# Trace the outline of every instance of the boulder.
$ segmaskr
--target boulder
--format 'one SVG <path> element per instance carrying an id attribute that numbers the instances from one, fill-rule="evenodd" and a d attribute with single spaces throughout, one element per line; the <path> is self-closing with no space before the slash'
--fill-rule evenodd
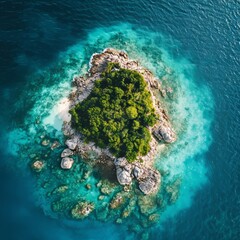
<path id="1" fill-rule="evenodd" d="M 137 179 L 141 179 L 142 175 L 143 177 L 144 170 L 141 168 L 137 166 L 135 166 L 133 172 L 135 178 Z"/>
<path id="2" fill-rule="evenodd" d="M 124 167 L 125 170 L 131 173 L 131 172 L 133 168 L 132 164 L 126 164 Z"/>
<path id="3" fill-rule="evenodd" d="M 37 172 L 39 172 L 43 169 L 44 165 L 43 161 L 38 160 L 34 162 L 33 162 L 31 167 L 32 167 L 33 170 Z"/>
<path id="4" fill-rule="evenodd" d="M 160 126 L 162 127 L 160 129 L 159 127 L 159 132 L 161 136 L 162 136 L 164 141 L 168 143 L 171 143 L 175 141 L 175 134 L 171 128 L 169 127 Z"/>
<path id="5" fill-rule="evenodd" d="M 72 136 L 70 135 L 74 134 L 74 130 L 72 129 L 71 124 L 70 122 L 64 122 L 62 129 L 64 135 L 67 136 Z"/>
<path id="6" fill-rule="evenodd" d="M 61 154 L 62 159 L 63 158 L 71 156 L 74 154 L 73 151 L 67 148 L 66 149 L 65 148 Z"/>
<path id="7" fill-rule="evenodd" d="M 158 128 L 153 130 L 153 133 L 156 138 L 160 141 L 162 140 L 166 142 L 167 143 L 171 143 L 175 141 L 176 139 L 176 135 L 172 128 L 168 126 L 166 126 L 160 125 L 162 126 L 158 126 Z"/>
<path id="8" fill-rule="evenodd" d="M 139 182 L 139 189 L 145 194 L 150 194 L 154 192 L 158 189 L 159 185 L 160 185 L 161 177 L 158 171 L 154 170 L 149 168 L 150 169 L 145 169 L 144 172 L 145 178 L 141 179 Z"/>
<path id="9" fill-rule="evenodd" d="M 76 149 L 78 141 L 75 137 L 74 139 L 70 139 L 66 140 L 65 144 L 66 144 L 69 149 L 74 150 Z"/>
<path id="10" fill-rule="evenodd" d="M 119 167 L 117 167 L 116 174 L 117 174 L 117 178 L 118 182 L 122 185 L 126 185 L 131 184 L 132 180 L 131 173 L 127 171 L 126 170 L 126 169 Z"/>
<path id="11" fill-rule="evenodd" d="M 73 159 L 68 157 L 63 157 L 65 158 L 62 158 L 61 164 L 61 168 L 66 169 L 70 169 L 72 166 L 74 162 L 74 160 Z"/>
<path id="12" fill-rule="evenodd" d="M 54 141 L 51 146 L 51 150 L 53 150 L 61 145 L 60 144 L 58 141 Z"/>

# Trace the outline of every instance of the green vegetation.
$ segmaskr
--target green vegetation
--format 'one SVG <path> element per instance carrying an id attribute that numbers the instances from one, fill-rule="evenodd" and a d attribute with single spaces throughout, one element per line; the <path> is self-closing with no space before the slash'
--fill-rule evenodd
<path id="1" fill-rule="evenodd" d="M 99 147 L 103 148 L 108 147 L 115 156 L 120 157 L 126 157 L 131 162 L 135 160 L 139 155 L 142 156 L 147 154 L 150 149 L 149 143 L 151 138 L 151 136 L 146 126 L 154 126 L 157 117 L 154 111 L 150 93 L 146 88 L 147 84 L 141 75 L 136 71 L 120 68 L 119 64 L 115 63 L 109 63 L 101 75 L 101 79 L 95 81 L 94 87 L 91 93 L 87 98 L 70 110 L 72 117 L 72 124 L 78 131 L 84 135 L 87 141 L 94 141 Z"/>

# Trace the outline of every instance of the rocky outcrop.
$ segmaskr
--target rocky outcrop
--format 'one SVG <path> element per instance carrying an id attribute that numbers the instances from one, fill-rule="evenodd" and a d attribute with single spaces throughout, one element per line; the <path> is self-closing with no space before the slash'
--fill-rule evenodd
<path id="1" fill-rule="evenodd" d="M 74 161 L 72 158 L 68 157 L 64 157 L 63 159 L 62 157 L 61 164 L 61 168 L 66 169 L 71 169 L 72 165 L 73 165 Z"/>
<path id="2" fill-rule="evenodd" d="M 68 139 L 65 143 L 69 149 L 74 150 L 76 149 L 78 143 L 78 139 L 76 137 L 74 138 Z"/>
<path id="3" fill-rule="evenodd" d="M 115 159 L 114 162 L 116 167 L 116 171 L 118 182 L 122 185 L 128 185 L 132 183 L 133 178 L 134 178 L 138 181 L 140 190 L 145 194 L 149 194 L 155 192 L 158 188 L 161 181 L 161 177 L 158 171 L 155 170 L 151 168 L 145 168 L 143 164 L 137 163 L 129 164 L 125 158 L 118 158 L 120 159 Z"/>
<path id="4" fill-rule="evenodd" d="M 132 183 L 132 181 L 131 172 L 127 171 L 125 168 L 118 167 L 117 166 L 116 171 L 118 182 L 122 185 L 127 185 Z"/>
<path id="5" fill-rule="evenodd" d="M 31 166 L 34 171 L 39 172 L 43 169 L 44 165 L 44 162 L 39 160 L 36 160 L 38 161 L 33 162 Z"/>
<path id="6" fill-rule="evenodd" d="M 172 128 L 171 127 L 171 126 L 158 125 L 158 126 L 154 128 L 152 132 L 153 134 L 157 139 L 157 140 L 166 142 L 167 143 L 171 143 L 175 141 L 176 141 L 176 135 Z"/>
<path id="7" fill-rule="evenodd" d="M 114 163 L 116 167 L 116 173 L 118 182 L 122 185 L 128 185 L 132 183 L 132 181 L 133 177 L 131 173 L 132 171 L 133 166 L 127 162 L 128 161 L 124 158 L 116 158 L 114 161 Z"/>
<path id="8" fill-rule="evenodd" d="M 144 169 L 143 172 L 142 176 L 138 179 L 139 183 L 139 188 L 143 193 L 148 194 L 155 192 L 156 192 L 159 187 L 161 180 L 160 174 L 158 171 L 151 169 Z"/>
<path id="9" fill-rule="evenodd" d="M 54 141 L 51 146 L 51 150 L 55 150 L 54 149 L 59 147 L 60 145 L 61 144 L 57 141 Z"/>
<path id="10" fill-rule="evenodd" d="M 146 79 L 148 89 L 151 95 L 156 114 L 159 116 L 159 120 L 154 127 L 149 127 L 149 131 L 153 134 L 150 143 L 151 148 L 147 155 L 138 157 L 137 161 L 133 163 L 129 163 L 125 158 L 115 158 L 108 149 L 102 149 L 98 147 L 93 143 L 88 143 L 84 142 L 83 137 L 72 128 L 70 122 L 65 122 L 63 128 L 63 132 L 69 138 L 65 143 L 69 150 L 65 149 L 62 153 L 63 158 L 62 162 L 67 162 L 66 166 L 71 168 L 73 161 L 70 161 L 71 151 L 73 151 L 80 155 L 84 159 L 91 159 L 91 165 L 102 161 L 102 159 L 107 158 L 114 162 L 118 182 L 122 185 L 129 186 L 134 179 L 139 183 L 139 189 L 145 194 L 150 194 L 157 191 L 161 182 L 161 176 L 159 172 L 153 168 L 154 160 L 158 151 L 159 141 L 166 143 L 173 143 L 176 139 L 176 135 L 172 127 L 168 117 L 161 103 L 159 97 L 165 95 L 160 82 L 157 80 L 149 70 L 142 67 L 138 62 L 139 61 L 130 60 L 125 52 L 109 48 L 107 48 L 101 53 L 92 55 L 90 63 L 90 68 L 86 76 L 78 76 L 74 78 L 73 83 L 76 89 L 70 94 L 71 108 L 89 96 L 94 85 L 94 81 L 99 78 L 102 72 L 105 68 L 108 62 L 115 62 L 119 63 L 120 67 L 137 71 Z"/>
<path id="11" fill-rule="evenodd" d="M 141 179 L 141 178 L 144 174 L 144 170 L 141 168 L 137 166 L 135 166 L 133 172 L 134 175 L 136 179 Z"/>
<path id="12" fill-rule="evenodd" d="M 67 148 L 66 149 L 65 148 L 61 154 L 62 159 L 63 158 L 71 156 L 74 154 L 73 151 Z"/>

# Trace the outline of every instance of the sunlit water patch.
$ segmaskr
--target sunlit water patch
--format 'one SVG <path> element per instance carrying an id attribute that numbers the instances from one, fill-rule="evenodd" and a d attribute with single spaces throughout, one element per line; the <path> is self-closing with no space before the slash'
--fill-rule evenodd
<path id="1" fill-rule="evenodd" d="M 47 69 L 40 71 L 31 77 L 31 84 L 24 91 L 22 95 L 23 100 L 27 95 L 29 103 L 24 123 L 12 130 L 8 136 L 9 146 L 8 151 L 19 158 L 17 165 L 25 171 L 30 171 L 31 164 L 35 161 L 40 160 L 44 162 L 43 170 L 36 174 L 36 190 L 35 194 L 37 204 L 42 207 L 46 214 L 57 218 L 61 217 L 68 218 L 72 209 L 79 200 L 86 199 L 94 204 L 95 212 L 89 216 L 90 221 L 96 219 L 100 221 L 116 222 L 124 224 L 134 231 L 139 232 L 152 224 L 160 224 L 163 220 L 176 215 L 180 210 L 188 208 L 191 204 L 194 193 L 203 187 L 207 181 L 204 155 L 211 142 L 211 135 L 210 126 L 212 118 L 212 111 L 213 101 L 210 91 L 202 84 L 197 84 L 193 77 L 195 66 L 185 59 L 174 59 L 171 55 L 172 50 L 178 47 L 177 43 L 173 43 L 160 34 L 138 29 L 134 26 L 127 24 L 121 24 L 112 27 L 100 28 L 90 31 L 88 37 L 59 55 L 58 59 Z M 98 172 L 79 158 L 75 157 L 75 162 L 72 169 L 64 172 L 60 167 L 60 154 L 64 147 L 64 138 L 61 131 L 62 122 L 69 119 L 68 109 L 69 103 L 67 97 L 71 91 L 71 82 L 74 75 L 87 73 L 90 56 L 96 52 L 100 52 L 107 47 L 111 47 L 126 51 L 130 58 L 137 60 L 144 66 L 151 70 L 160 80 L 163 87 L 166 91 L 165 104 L 169 115 L 178 136 L 177 142 L 168 147 L 157 157 L 156 166 L 162 174 L 163 178 L 162 186 L 157 195 L 147 199 L 137 191 L 132 190 L 125 194 L 122 187 L 113 182 L 102 181 Z M 125 200 L 122 208 L 113 208 L 114 200 L 120 192 Z M 61 146 L 53 147 L 56 142 Z M 172 93 L 168 91 L 169 87 L 173 89 Z M 20 98 L 18 105 L 23 105 Z M 113 207 L 108 207 L 111 202 Z"/>

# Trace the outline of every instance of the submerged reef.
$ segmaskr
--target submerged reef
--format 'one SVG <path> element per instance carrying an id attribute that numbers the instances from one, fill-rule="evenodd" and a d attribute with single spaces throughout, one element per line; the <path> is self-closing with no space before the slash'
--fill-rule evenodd
<path id="1" fill-rule="evenodd" d="M 70 112 L 72 116 L 72 121 L 65 122 L 63 128 L 64 135 L 68 137 L 66 144 L 68 148 L 63 151 L 61 155 L 62 158 L 61 167 L 65 169 L 70 169 L 74 161 L 69 156 L 76 154 L 96 165 L 99 162 L 105 165 L 113 165 L 109 171 L 115 171 L 119 184 L 126 186 L 131 185 L 134 178 L 138 183 L 139 189 L 145 194 L 150 194 L 155 192 L 159 189 L 161 181 L 161 175 L 153 166 L 156 155 L 159 150 L 159 142 L 170 143 L 176 141 L 176 135 L 172 127 L 166 112 L 162 106 L 158 95 L 162 93 L 161 87 L 158 81 L 149 70 L 140 66 L 137 61 L 130 60 L 125 52 L 107 48 L 102 53 L 93 55 L 90 62 L 90 68 L 87 74 L 83 77 L 74 77 L 74 83 L 75 89 L 70 95 Z"/>

